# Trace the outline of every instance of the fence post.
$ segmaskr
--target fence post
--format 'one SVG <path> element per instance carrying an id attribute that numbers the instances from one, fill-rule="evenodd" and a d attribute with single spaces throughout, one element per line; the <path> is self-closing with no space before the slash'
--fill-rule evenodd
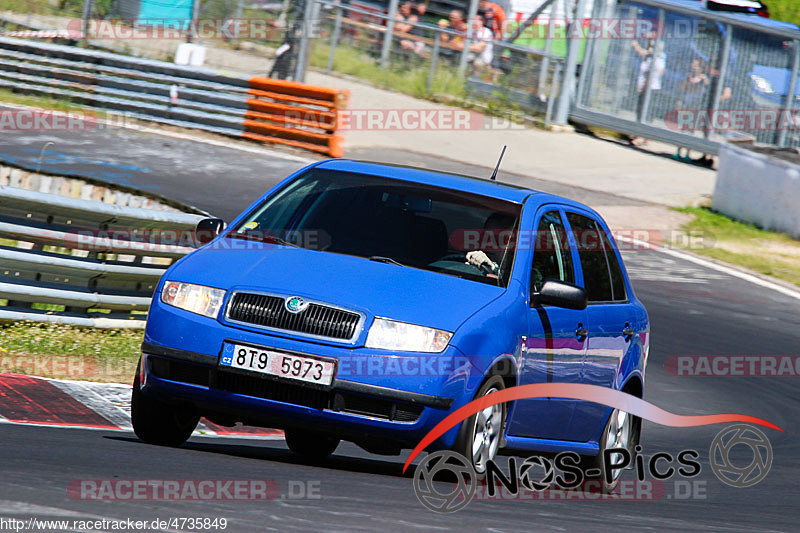
<path id="1" fill-rule="evenodd" d="M 464 41 L 464 47 L 459 59 L 458 72 L 459 76 L 464 76 L 466 71 L 469 49 L 472 43 L 473 31 L 473 27 L 472 20 L 477 16 L 478 0 L 470 0 L 469 8 L 466 17 L 467 29 Z"/>
<path id="2" fill-rule="evenodd" d="M 342 21 L 342 13 L 341 0 L 336 0 L 337 7 L 336 8 L 336 14 L 330 47 L 328 62 L 326 70 L 327 73 L 332 72 L 335 55 L 335 53 L 340 34 Z"/>
<path id="3" fill-rule="evenodd" d="M 557 60 L 553 76 L 551 82 L 551 91 L 547 103 L 545 119 L 545 127 L 549 128 L 552 118 L 554 103 L 559 88 L 558 86 L 561 80 L 562 62 Z"/>
<path id="4" fill-rule="evenodd" d="M 436 67 L 439 53 L 440 45 L 440 36 L 441 32 L 437 30 L 434 36 L 434 42 L 431 57 L 431 62 L 427 80 L 427 90 L 428 94 L 431 94 L 434 80 Z"/>
<path id="5" fill-rule="evenodd" d="M 91 15 L 93 0 L 84 0 L 82 12 L 81 40 L 84 45 L 88 42 L 88 38 L 89 20 Z"/>
<path id="6" fill-rule="evenodd" d="M 791 113 L 793 107 L 794 97 L 797 85 L 798 71 L 800 68 L 800 39 L 792 41 L 794 50 L 791 74 L 791 79 L 785 101 L 784 108 L 781 112 L 782 115 Z M 780 126 L 778 133 L 778 137 L 776 145 L 782 147 L 786 145 L 786 129 Z M 784 121 L 782 116 L 778 123 L 781 124 L 786 124 L 790 123 L 789 117 Z"/>
<path id="7" fill-rule="evenodd" d="M 382 67 L 387 68 L 389 65 L 389 58 L 395 23 L 395 19 L 397 14 L 398 0 L 390 0 L 389 9 L 386 21 L 384 37 L 381 52 L 380 63 Z"/>
<path id="8" fill-rule="evenodd" d="M 582 39 L 575 36 L 583 33 L 578 31 L 582 24 L 582 17 L 585 10 L 586 0 L 577 0 L 577 4 L 568 31 L 568 53 L 567 60 L 562 81 L 560 95 L 558 101 L 558 105 L 554 122 L 561 125 L 567 124 L 572 95 L 575 83 L 579 49 Z"/>
<path id="9" fill-rule="evenodd" d="M 575 95 L 575 102 L 577 106 L 582 105 L 585 92 L 585 88 L 586 84 L 590 79 L 594 79 L 594 58 L 598 41 L 597 38 L 588 39 L 585 49 L 581 72 L 578 81 L 577 89 Z M 608 3 L 595 2 L 592 9 L 592 19 L 605 18 L 601 12 L 608 8 Z"/>
<path id="10" fill-rule="evenodd" d="M 296 58 L 294 81 L 305 82 L 305 73 L 308 60 L 310 44 L 310 36 L 313 26 L 312 16 L 314 0 L 305 0 L 301 37 Z"/>
<path id="11" fill-rule="evenodd" d="M 200 0 L 192 0 L 191 15 L 191 19 L 189 31 L 187 33 L 187 43 L 191 43 L 196 38 L 197 24 L 199 15 L 200 5 Z"/>
<path id="12" fill-rule="evenodd" d="M 729 66 L 730 52 L 733 28 L 730 24 L 726 24 L 719 69 L 712 99 L 709 104 L 708 115 L 711 119 L 712 125 L 715 121 L 715 114 L 718 109 L 725 83 L 725 79 Z M 710 138 L 714 128 L 710 127 L 705 130 L 705 138 Z"/>
<path id="13" fill-rule="evenodd" d="M 646 82 L 641 109 L 638 110 L 637 121 L 641 123 L 648 123 L 648 117 L 652 96 L 652 87 L 655 79 L 656 63 L 659 57 L 663 52 L 663 32 L 661 32 L 654 44 L 651 58 L 651 62 Z M 659 14 L 659 27 L 663 29 L 665 22 L 665 11 L 661 7 L 658 12 Z"/>
<path id="14" fill-rule="evenodd" d="M 540 65 L 540 70 L 538 88 L 538 93 L 540 97 L 544 94 L 546 79 L 550 64 L 550 55 L 552 51 L 552 42 L 555 23 L 555 5 L 552 0 L 550 3 L 552 5 L 548 25 L 545 47 L 545 54 Z"/>

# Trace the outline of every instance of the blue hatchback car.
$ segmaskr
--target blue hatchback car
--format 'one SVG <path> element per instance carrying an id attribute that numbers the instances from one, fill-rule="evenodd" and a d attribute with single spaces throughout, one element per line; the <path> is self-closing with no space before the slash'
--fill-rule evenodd
<path id="1" fill-rule="evenodd" d="M 602 218 L 594 210 L 568 199 L 494 181 L 399 166 L 330 159 L 303 168 L 274 187 L 223 230 L 222 220 L 206 219 L 198 227 L 198 240 L 207 243 L 169 268 L 156 289 L 149 315 L 132 397 L 132 422 L 136 434 L 146 442 L 177 446 L 189 438 L 201 415 L 220 425 L 244 424 L 284 429 L 289 449 L 308 458 L 321 459 L 333 453 L 340 440 L 352 441 L 371 453 L 394 454 L 415 446 L 428 431 L 450 413 L 479 396 L 517 385 L 547 382 L 589 383 L 642 396 L 649 341 L 649 322 L 645 308 L 635 296 L 614 240 Z M 641 430 L 637 418 L 591 402 L 540 397 L 487 408 L 441 437 L 432 447 L 454 449 L 472 459 L 479 474 L 495 454 L 572 451 L 594 457 L 607 447 L 633 447 Z"/>

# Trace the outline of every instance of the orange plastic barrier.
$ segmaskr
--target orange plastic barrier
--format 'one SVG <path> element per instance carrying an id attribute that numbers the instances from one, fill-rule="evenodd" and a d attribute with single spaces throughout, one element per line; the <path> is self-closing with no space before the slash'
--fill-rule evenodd
<path id="1" fill-rule="evenodd" d="M 334 157 L 343 156 L 342 138 L 336 134 L 338 111 L 346 108 L 349 101 L 349 91 L 263 77 L 252 77 L 247 102 L 248 109 L 245 113 L 243 124 L 245 131 L 241 137 L 264 142 L 277 143 L 324 153 Z"/>

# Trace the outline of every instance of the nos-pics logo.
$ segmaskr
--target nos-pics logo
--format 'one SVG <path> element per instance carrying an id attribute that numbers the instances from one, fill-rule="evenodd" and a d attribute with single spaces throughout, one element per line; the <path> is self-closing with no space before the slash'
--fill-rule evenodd
<path id="1" fill-rule="evenodd" d="M 715 436 L 709 450 L 709 460 L 712 470 L 718 479 L 731 487 L 744 488 L 752 486 L 763 480 L 770 470 L 773 458 L 772 446 L 765 434 L 754 426 L 743 424 L 726 427 Z M 415 494 L 423 505 L 434 512 L 449 513 L 459 511 L 468 505 L 476 495 L 479 479 L 469 459 L 456 452 L 445 450 L 428 454 L 416 468 L 413 480 Z M 517 477 L 526 490 L 541 492 L 561 483 L 555 474 L 553 464 L 549 459 L 534 455 L 523 462 Z M 732 451 L 735 446 L 742 450 L 745 445 L 752 454 L 749 464 L 743 464 L 741 452 L 734 459 Z M 528 473 L 532 466 L 544 471 L 544 475 L 535 480 Z M 574 483 L 567 487 L 558 487 L 565 489 L 574 489 Z M 628 450 L 615 450 L 620 453 Z M 494 466 L 488 470 L 496 470 Z"/>

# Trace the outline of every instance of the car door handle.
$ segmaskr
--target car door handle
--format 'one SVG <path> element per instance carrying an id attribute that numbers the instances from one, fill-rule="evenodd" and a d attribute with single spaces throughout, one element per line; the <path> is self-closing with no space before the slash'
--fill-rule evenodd
<path id="1" fill-rule="evenodd" d="M 588 335 L 588 330 L 584 327 L 582 323 L 579 323 L 576 329 L 575 334 L 575 336 L 579 339 L 577 340 L 583 341 Z"/>
<path id="2" fill-rule="evenodd" d="M 631 327 L 629 323 L 626 323 L 624 329 L 623 327 L 622 333 L 625 338 L 626 342 L 630 341 L 635 334 L 635 330 Z"/>

